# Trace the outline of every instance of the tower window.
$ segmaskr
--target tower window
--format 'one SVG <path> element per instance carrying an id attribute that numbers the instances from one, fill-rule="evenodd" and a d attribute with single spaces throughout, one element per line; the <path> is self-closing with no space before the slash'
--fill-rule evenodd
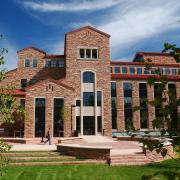
<path id="1" fill-rule="evenodd" d="M 30 60 L 29 59 L 25 59 L 25 67 L 30 67 Z"/>

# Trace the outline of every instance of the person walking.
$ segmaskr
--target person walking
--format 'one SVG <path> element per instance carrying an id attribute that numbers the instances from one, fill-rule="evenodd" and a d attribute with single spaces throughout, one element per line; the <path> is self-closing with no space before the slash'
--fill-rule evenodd
<path id="1" fill-rule="evenodd" d="M 43 142 L 45 143 L 44 144 L 48 142 L 49 140 L 49 145 L 51 145 L 51 139 L 50 132 L 50 128 L 49 128 L 46 134 L 46 136 L 47 140 Z"/>

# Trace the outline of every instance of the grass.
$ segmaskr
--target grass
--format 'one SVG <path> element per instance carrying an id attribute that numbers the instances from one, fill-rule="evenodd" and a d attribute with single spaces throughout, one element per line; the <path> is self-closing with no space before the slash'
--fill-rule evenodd
<path id="1" fill-rule="evenodd" d="M 18 167 L 8 167 L 5 175 L 0 178 L 0 179 L 5 180 L 43 180 L 71 180 L 69 179 L 78 180 L 141 180 L 139 179 L 147 180 L 156 173 L 158 178 L 163 180 L 168 179 L 172 180 L 175 173 L 180 177 L 180 164 L 176 161 L 172 160 L 168 160 L 161 163 L 156 163 L 152 165 L 142 166 L 114 166 L 91 164 L 72 165 L 52 166 L 30 166 L 26 167 L 22 166 Z M 167 177 L 164 176 L 169 176 Z"/>

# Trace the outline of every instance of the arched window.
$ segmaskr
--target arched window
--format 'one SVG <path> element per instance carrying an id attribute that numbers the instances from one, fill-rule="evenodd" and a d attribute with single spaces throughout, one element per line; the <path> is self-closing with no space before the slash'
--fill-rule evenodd
<path id="1" fill-rule="evenodd" d="M 85 71 L 87 72 L 83 72 L 83 83 L 94 83 L 94 73 L 89 71 Z"/>

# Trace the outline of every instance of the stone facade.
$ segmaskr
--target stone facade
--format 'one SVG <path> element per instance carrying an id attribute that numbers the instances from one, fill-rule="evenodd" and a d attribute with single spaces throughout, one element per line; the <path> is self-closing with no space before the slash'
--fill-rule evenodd
<path id="1" fill-rule="evenodd" d="M 65 138 L 66 137 L 72 136 L 73 131 L 77 129 L 77 124 L 76 119 L 79 115 L 81 127 L 80 133 L 83 135 L 83 116 L 93 116 L 95 119 L 95 134 L 98 134 L 98 117 L 101 116 L 101 125 L 102 125 L 100 134 L 111 136 L 112 132 L 111 96 L 111 81 L 116 81 L 116 99 L 117 121 L 117 127 L 115 131 L 125 131 L 124 95 L 123 82 L 130 82 L 132 85 L 132 106 L 139 106 L 140 102 L 139 97 L 139 83 L 146 82 L 148 75 L 143 74 L 138 74 L 137 68 L 142 68 L 143 73 L 144 71 L 145 65 L 138 61 L 141 59 L 151 59 L 154 66 L 164 68 L 175 68 L 178 70 L 180 67 L 169 54 L 141 52 L 137 53 L 133 62 L 110 61 L 110 52 L 109 35 L 94 28 L 88 26 L 65 34 L 65 42 L 64 55 L 52 55 L 34 47 L 25 48 L 18 51 L 18 64 L 17 68 L 6 73 L 4 80 L 0 82 L 0 87 L 13 86 L 18 92 L 14 93 L 19 103 L 21 99 L 25 99 L 26 103 L 25 107 L 26 111 L 26 116 L 24 132 L 26 138 L 35 138 L 35 99 L 42 96 L 46 101 L 45 124 L 45 133 L 49 128 L 53 135 L 53 99 L 59 97 L 64 98 L 64 107 L 68 110 L 69 114 L 64 120 L 64 125 L 63 129 Z M 83 105 L 83 95 L 84 89 L 90 89 L 93 88 L 95 105 L 89 109 Z M 96 59 L 80 58 L 79 55 L 79 48 L 96 48 L 98 52 L 98 56 Z M 92 71 L 95 75 L 95 81 L 93 85 L 83 84 L 83 80 L 82 76 L 84 71 Z M 155 108 L 148 105 L 148 130 L 153 130 L 152 122 L 155 117 Z M 180 98 L 180 79 L 178 75 L 169 75 L 168 77 L 176 86 L 177 97 Z M 133 113 L 132 118 L 133 125 L 137 129 L 142 129 L 140 123 L 140 112 L 138 111 Z M 51 61 L 60 60 L 64 61 L 64 65 L 56 67 L 57 64 L 53 64 L 53 68 L 46 65 L 47 60 Z M 154 100 L 154 87 L 147 86 L 147 96 L 149 100 Z M 102 91 L 102 103 L 101 107 L 97 107 L 97 91 Z M 27 79 L 28 85 L 23 91 L 21 88 L 21 79 Z M 25 67 L 25 59 L 30 59 L 30 67 Z M 37 67 L 32 67 L 34 58 L 38 60 Z M 123 67 L 127 67 L 127 72 L 123 74 L 122 69 Z M 79 107 L 76 106 L 76 100 L 80 100 L 81 102 Z M 115 71 L 114 67 L 118 67 L 121 69 L 119 73 Z M 130 67 L 135 68 L 134 74 L 131 74 Z M 112 67 L 112 73 L 109 72 Z M 35 79 L 35 82 L 30 82 Z"/>

